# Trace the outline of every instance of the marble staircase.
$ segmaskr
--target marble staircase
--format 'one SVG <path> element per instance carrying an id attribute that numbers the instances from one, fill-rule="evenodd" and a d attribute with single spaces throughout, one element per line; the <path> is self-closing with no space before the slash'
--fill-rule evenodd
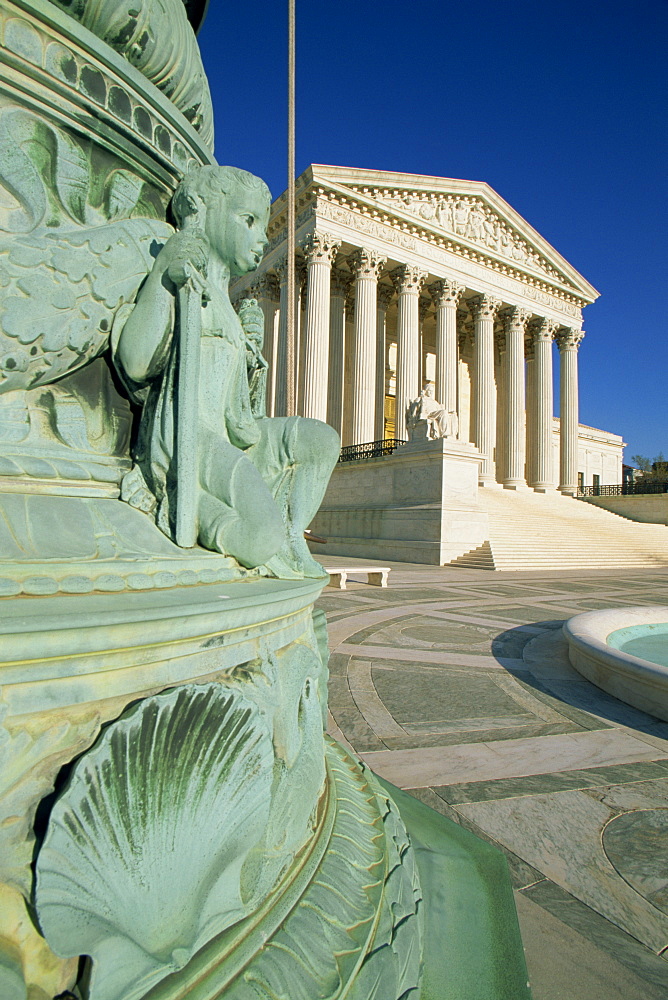
<path id="1" fill-rule="evenodd" d="M 489 516 L 489 541 L 454 560 L 449 564 L 460 567 L 506 571 L 521 570 L 635 567 L 645 568 L 668 566 L 668 526 L 634 522 L 605 510 L 557 493 L 539 494 L 529 491 L 508 491 L 501 489 L 480 489 L 479 502 Z"/>

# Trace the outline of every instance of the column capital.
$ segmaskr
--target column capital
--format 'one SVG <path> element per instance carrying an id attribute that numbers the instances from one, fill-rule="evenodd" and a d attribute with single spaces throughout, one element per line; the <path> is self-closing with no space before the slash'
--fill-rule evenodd
<path id="1" fill-rule="evenodd" d="M 510 306 L 499 311 L 499 316 L 504 320 L 504 328 L 506 332 L 517 331 L 523 332 L 532 315 L 531 311 L 518 306 Z"/>
<path id="2" fill-rule="evenodd" d="M 350 272 L 337 268 L 333 268 L 331 275 L 331 295 L 346 298 L 353 278 Z"/>
<path id="3" fill-rule="evenodd" d="M 258 298 L 265 298 L 271 301 L 278 301 L 280 296 L 279 283 L 277 276 L 271 273 L 266 273 L 253 280 L 250 286 L 254 296 Z"/>
<path id="4" fill-rule="evenodd" d="M 348 264 L 356 280 L 365 279 L 377 280 L 384 265 L 387 259 L 377 252 L 364 248 L 359 248 L 348 257 Z"/>
<path id="5" fill-rule="evenodd" d="M 487 294 L 480 294 L 468 300 L 468 305 L 474 317 L 482 319 L 493 319 L 502 304 L 501 300 Z"/>
<path id="6" fill-rule="evenodd" d="M 428 286 L 428 290 L 436 308 L 440 308 L 446 305 L 452 305 L 456 307 L 459 303 L 461 296 L 465 290 L 465 286 L 449 279 L 440 279 Z"/>
<path id="7" fill-rule="evenodd" d="M 555 334 L 559 326 L 559 322 L 544 317 L 540 317 L 530 322 L 528 329 L 532 342 L 533 343 L 544 341 L 550 342 L 555 339 Z"/>
<path id="8" fill-rule="evenodd" d="M 378 308 L 384 311 L 386 311 L 395 293 L 395 289 L 393 287 L 383 284 L 379 284 L 377 289 L 378 303 Z"/>
<path id="9" fill-rule="evenodd" d="M 283 252 L 276 260 L 274 264 L 274 269 L 278 277 L 279 283 L 282 284 L 287 281 L 288 265 L 288 260 L 287 253 Z"/>
<path id="10" fill-rule="evenodd" d="M 306 262 L 301 254 L 297 254 L 295 260 L 295 283 L 298 290 L 306 281 L 307 271 Z M 274 265 L 274 268 L 277 273 L 280 284 L 286 283 L 287 279 L 288 264 L 287 253 L 283 253 L 279 258 Z"/>
<path id="11" fill-rule="evenodd" d="M 306 236 L 302 244 L 302 248 L 306 259 L 307 265 L 314 264 L 323 264 L 331 266 L 341 245 L 341 241 L 336 239 L 328 234 L 320 232 L 316 232 Z"/>
<path id="12" fill-rule="evenodd" d="M 432 304 L 431 299 L 426 297 L 419 297 L 419 319 L 420 323 L 423 323 Z"/>
<path id="13" fill-rule="evenodd" d="M 393 282 L 398 293 L 410 293 L 419 294 L 428 273 L 422 271 L 417 267 L 412 265 L 404 264 L 396 268 L 390 273 L 390 277 Z"/>
<path id="14" fill-rule="evenodd" d="M 581 342 L 585 335 L 584 331 L 573 328 L 561 328 L 556 334 L 555 339 L 558 345 L 560 351 L 571 350 L 577 350 Z"/>

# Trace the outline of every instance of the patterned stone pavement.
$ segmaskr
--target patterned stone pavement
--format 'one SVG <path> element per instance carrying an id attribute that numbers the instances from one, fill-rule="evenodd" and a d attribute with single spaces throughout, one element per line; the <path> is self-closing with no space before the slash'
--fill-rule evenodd
<path id="1" fill-rule="evenodd" d="M 499 573 L 387 563 L 393 567 L 387 590 L 349 581 L 347 592 L 327 588 L 318 604 L 328 617 L 330 641 L 330 728 L 381 775 L 505 852 L 511 872 L 535 1000 L 668 1000 L 668 725 L 625 705 L 596 688 L 571 668 L 561 630 L 562 621 L 587 609 L 668 603 L 668 570 L 577 573 Z M 350 559 L 322 558 L 327 565 L 350 565 Z"/>

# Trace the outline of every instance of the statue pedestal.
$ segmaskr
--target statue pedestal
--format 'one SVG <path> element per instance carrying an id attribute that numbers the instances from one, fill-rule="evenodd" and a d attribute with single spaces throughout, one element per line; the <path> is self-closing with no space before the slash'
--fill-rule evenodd
<path id="1" fill-rule="evenodd" d="M 278 994 L 287 979 L 295 997 L 325 996 L 323 984 L 335 978 L 366 1000 L 381 965 L 392 982 L 388 999 L 418 985 L 421 959 L 418 879 L 407 836 L 397 811 L 370 773 L 323 737 L 328 655 L 324 615 L 312 609 L 324 581 L 256 579 L 156 590 L 0 599 L 0 631 L 2 635 L 0 749 L 3 781 L 0 785 L 0 993 L 4 1000 L 56 995 L 74 986 L 80 954 L 92 956 L 85 996 L 110 1000 L 187 996 L 191 988 L 201 997 L 251 997 L 256 979 Z M 26 901 L 31 896 L 33 857 L 37 854 L 35 902 L 43 938 L 31 922 Z M 329 943 L 303 967 L 293 951 L 321 939 Z"/>
<path id="2" fill-rule="evenodd" d="M 480 454 L 474 445 L 450 439 L 412 441 L 400 447 L 392 455 L 339 464 L 335 469 L 320 509 L 312 524 L 313 532 L 328 539 L 327 545 L 318 545 L 316 553 L 442 565 L 480 545 L 489 537 L 487 513 L 479 507 L 477 497 Z"/>

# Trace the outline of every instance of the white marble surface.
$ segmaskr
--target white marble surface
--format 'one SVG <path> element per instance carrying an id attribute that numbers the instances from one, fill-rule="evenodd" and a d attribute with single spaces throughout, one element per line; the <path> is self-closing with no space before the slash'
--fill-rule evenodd
<path id="1" fill-rule="evenodd" d="M 586 678 L 611 695 L 643 711 L 649 712 L 668 722 L 668 667 L 645 660 L 608 645 L 607 638 L 613 631 L 630 626 L 668 622 L 668 606 L 654 605 L 606 609 L 573 616 L 564 626 L 564 634 L 568 642 L 570 663 Z"/>
<path id="2" fill-rule="evenodd" d="M 626 733 L 611 729 L 606 729 L 534 738 L 512 739 L 488 743 L 470 744 L 391 751 L 375 751 L 361 755 L 376 773 L 402 788 L 414 788 L 558 772 L 575 769 L 668 758 L 668 748 L 661 751 Z"/>
<path id="3" fill-rule="evenodd" d="M 623 786 L 555 792 L 548 794 L 527 795 L 489 802 L 464 803 L 457 806 L 463 815 L 479 824 L 498 841 L 543 872 L 546 876 L 657 952 L 668 946 L 668 915 L 661 912 L 620 877 L 601 847 L 601 834 L 609 822 L 620 812 L 656 808 L 668 808 L 668 778 L 634 783 L 631 791 Z M 579 831 L 574 839 L 574 829 Z"/>
<path id="4" fill-rule="evenodd" d="M 452 439 L 439 439 L 410 442 L 398 448 L 392 455 L 360 462 L 341 463 L 335 469 L 320 509 L 311 526 L 313 531 L 329 539 L 327 544 L 318 546 L 317 555 L 339 554 L 372 559 L 411 561 L 440 565 L 482 544 L 488 536 L 488 518 L 477 501 L 477 484 L 481 457 L 473 445 Z"/>

